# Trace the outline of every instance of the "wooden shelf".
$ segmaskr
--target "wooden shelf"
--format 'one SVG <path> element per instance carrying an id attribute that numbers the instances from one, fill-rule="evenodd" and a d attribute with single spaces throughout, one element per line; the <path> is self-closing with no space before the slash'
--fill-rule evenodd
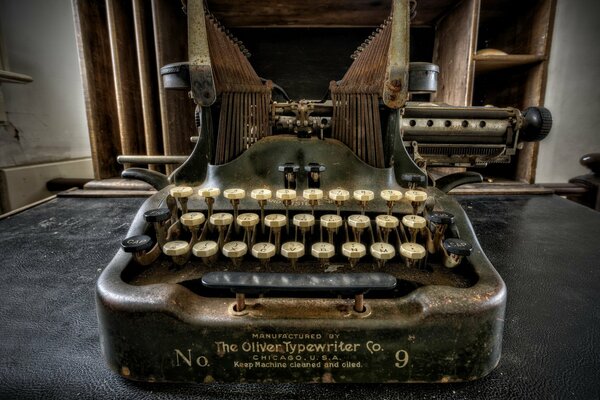
<path id="1" fill-rule="evenodd" d="M 546 57 L 542 55 L 528 54 L 513 54 L 509 55 L 474 55 L 475 65 L 475 70 L 477 74 L 500 70 L 526 65 L 538 63 L 546 60 Z"/>

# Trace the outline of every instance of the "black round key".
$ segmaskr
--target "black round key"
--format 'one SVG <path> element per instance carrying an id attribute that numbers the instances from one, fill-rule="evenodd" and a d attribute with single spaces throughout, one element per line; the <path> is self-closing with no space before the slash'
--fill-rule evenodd
<path id="1" fill-rule="evenodd" d="M 455 238 L 447 238 L 443 243 L 444 247 L 448 253 L 461 256 L 469 256 L 472 251 L 472 245 L 464 240 Z"/>
<path id="2" fill-rule="evenodd" d="M 152 209 L 145 212 L 144 215 L 145 220 L 150 223 L 157 222 L 161 222 L 166 220 L 170 218 L 171 217 L 171 213 L 169 209 L 167 208 L 159 208 L 155 209 Z"/>
<path id="3" fill-rule="evenodd" d="M 142 251 L 150 249 L 153 245 L 153 241 L 149 236 L 145 235 L 135 235 L 137 236 L 128 237 L 122 241 L 121 245 L 124 251 L 130 253 Z"/>
<path id="4" fill-rule="evenodd" d="M 446 225 L 452 224 L 454 221 L 454 215 L 448 212 L 442 211 L 434 211 L 428 214 L 428 219 L 435 224 Z"/>
<path id="5" fill-rule="evenodd" d="M 424 175 L 411 173 L 403 173 L 401 176 L 401 181 L 405 182 L 406 183 L 419 183 L 423 184 L 426 183 L 426 178 Z"/>

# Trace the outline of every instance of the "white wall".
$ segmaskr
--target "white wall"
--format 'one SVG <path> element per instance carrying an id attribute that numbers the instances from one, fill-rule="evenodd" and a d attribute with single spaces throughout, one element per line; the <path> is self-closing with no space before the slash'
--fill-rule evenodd
<path id="1" fill-rule="evenodd" d="M 600 0 L 558 0 L 552 45 L 549 65 L 545 104 L 553 113 L 554 125 L 551 133 L 540 145 L 536 182 L 565 182 L 578 175 L 589 173 L 587 169 L 579 164 L 579 159 L 582 155 L 600 150 Z"/>
<path id="2" fill-rule="evenodd" d="M 11 126 L 0 126 L 0 167 L 78 158 L 91 156 L 84 104 L 82 84 L 80 75 L 71 0 L 0 0 L 0 30 L 9 70 L 33 76 L 34 82 L 26 85 L 2 84 L 1 89 L 4 95 L 5 105 Z"/>

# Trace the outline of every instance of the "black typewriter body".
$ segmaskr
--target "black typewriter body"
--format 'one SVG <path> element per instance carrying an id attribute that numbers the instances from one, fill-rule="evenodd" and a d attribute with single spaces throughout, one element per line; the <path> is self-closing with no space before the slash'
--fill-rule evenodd
<path id="1" fill-rule="evenodd" d="M 189 157 L 169 178 L 150 172 L 126 170 L 123 175 L 144 179 L 160 189 L 141 206 L 119 251 L 98 279 L 96 295 L 102 352 L 110 368 L 128 379 L 156 382 L 372 382 L 462 382 L 481 378 L 493 370 L 500 360 L 506 296 L 504 282 L 486 257 L 463 209 L 447 192 L 461 183 L 481 182 L 482 176 L 470 171 L 434 180 L 427 166 L 473 167 L 509 161 L 521 141 L 541 140 L 549 132 L 552 118 L 546 109 L 533 107 L 522 112 L 513 108 L 461 107 L 410 100 L 413 94 L 433 93 L 439 68 L 429 63 L 408 63 L 408 38 L 412 1 L 392 0 L 392 15 L 353 54 L 354 61 L 341 81 L 332 81 L 325 99 L 292 101 L 275 83 L 260 78 L 245 57 L 246 51 L 203 6 L 202 0 L 187 0 L 189 62 L 168 65 L 161 69 L 165 88 L 188 91 L 196 106 L 197 144 Z"/>
<path id="2" fill-rule="evenodd" d="M 339 253 L 323 264 L 306 253 L 293 268 L 281 255 L 275 255 L 265 266 L 247 253 L 238 268 L 222 255 L 210 266 L 193 257 L 183 265 L 176 265 L 164 254 L 149 266 L 138 265 L 130 254 L 120 250 L 98 281 L 97 300 L 103 352 L 112 369 L 133 380 L 185 382 L 448 382 L 472 380 L 484 376 L 497 365 L 500 355 L 506 295 L 504 283 L 481 250 L 468 219 L 459 204 L 436 188 L 423 188 L 433 201 L 432 210 L 449 212 L 455 215 L 454 232 L 473 245 L 473 251 L 459 266 L 452 269 L 444 267 L 438 257 L 429 254 L 427 264 L 417 268 L 407 268 L 399 254 L 381 266 L 368 254 L 353 266 Z M 208 166 L 206 179 L 193 189 L 204 187 L 272 188 L 281 188 L 283 179 L 276 166 L 286 162 L 318 162 L 326 166 L 321 183 L 323 191 L 339 188 L 372 190 L 378 193 L 383 188 L 407 191 L 397 183 L 393 168 L 377 169 L 364 164 L 345 145 L 333 140 L 303 139 L 290 136 L 264 139 L 231 163 L 219 166 Z M 236 296 L 231 290 L 206 288 L 202 282 L 202 276 L 215 271 L 248 273 L 251 279 L 269 273 L 282 275 L 292 286 L 294 274 L 352 276 L 359 273 L 392 276 L 396 282 L 393 289 L 366 291 L 363 311 L 357 312 L 354 307 L 356 290 L 337 287 L 305 291 L 259 288 L 247 291 L 245 309 L 236 311 Z M 140 235 L 150 228 L 144 219 L 144 211 L 164 206 L 170 186 L 146 200 L 133 222 L 128 236 Z M 389 212 L 385 201 L 376 197 L 364 210 L 374 227 L 374 216 Z M 335 214 L 337 206 L 331 201 L 323 200 L 315 208 L 314 215 Z M 339 209 L 342 217 L 363 212 L 357 201 L 349 200 Z M 261 213 L 256 200 L 245 198 L 239 202 L 239 212 Z M 312 210 L 306 200 L 298 199 L 288 208 L 290 216 Z M 413 213 L 408 201 L 398 201 L 391 213 L 399 217 Z M 207 213 L 207 206 L 201 198 L 192 195 L 188 202 L 188 209 Z M 213 212 L 232 212 L 230 202 L 221 196 L 215 201 Z M 283 212 L 283 204 L 275 199 L 267 201 L 264 212 Z M 306 236 L 306 247 L 321 239 L 316 225 L 313 233 Z M 338 249 L 345 236 L 341 228 L 333 242 Z M 292 229 L 289 235 L 283 230 L 282 242 L 296 239 Z M 297 191 L 304 189 L 306 180 L 300 173 Z M 232 239 L 242 240 L 243 234 L 232 229 Z M 258 241 L 268 240 L 257 225 Z M 363 243 L 370 244 L 369 233 L 364 231 Z"/>

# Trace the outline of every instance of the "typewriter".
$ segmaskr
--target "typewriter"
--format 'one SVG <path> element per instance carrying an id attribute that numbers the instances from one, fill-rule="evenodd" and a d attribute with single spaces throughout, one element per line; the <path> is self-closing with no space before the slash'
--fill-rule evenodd
<path id="1" fill-rule="evenodd" d="M 491 372 L 500 359 L 506 296 L 505 284 L 484 254 L 464 211 L 446 192 L 458 184 L 482 180 L 480 175 L 468 172 L 432 181 L 425 169 L 437 165 L 474 166 L 509 160 L 521 140 L 540 140 L 550 130 L 551 116 L 544 108 L 451 107 L 447 105 L 409 101 L 412 94 L 434 92 L 438 70 L 435 65 L 408 63 L 408 42 L 411 2 L 394 0 L 392 14 L 354 54 L 355 61 L 341 80 L 331 82 L 326 100 L 275 101 L 283 90 L 257 76 L 245 55 L 246 49 L 205 9 L 202 0 L 188 0 L 189 61 L 161 68 L 166 88 L 188 90 L 196 106 L 197 144 L 189 157 L 167 180 L 150 171 L 128 171 L 129 176 L 141 177 L 161 189 L 140 208 L 121 247 L 97 282 L 97 305 L 102 351 L 110 367 L 128 379 L 155 382 L 448 382 L 475 380 Z"/>

